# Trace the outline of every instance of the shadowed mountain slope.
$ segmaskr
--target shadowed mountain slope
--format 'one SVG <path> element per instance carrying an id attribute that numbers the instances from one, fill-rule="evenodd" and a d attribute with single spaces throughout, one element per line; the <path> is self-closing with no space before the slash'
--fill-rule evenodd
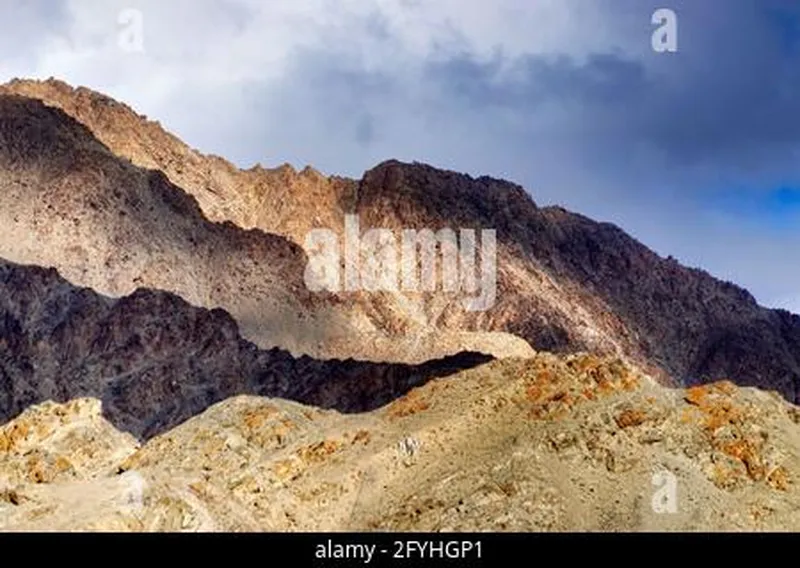
<path id="1" fill-rule="evenodd" d="M 360 181 L 323 176 L 308 168 L 299 173 L 290 167 L 240 170 L 219 157 L 202 155 L 128 107 L 83 87 L 75 89 L 59 81 L 11 81 L 3 90 L 35 98 L 62 109 L 88 127 L 113 152 L 141 166 L 160 170 L 174 183 L 194 195 L 207 217 L 280 234 L 302 246 L 309 229 L 326 226 L 342 234 L 345 214 L 357 214 L 362 228 L 417 229 L 465 228 L 497 230 L 497 303 L 485 312 L 467 312 L 461 304 L 462 295 L 443 293 L 338 293 L 359 323 L 349 329 L 362 329 L 401 342 L 406 338 L 456 332 L 503 332 L 520 336 L 536 349 L 555 351 L 589 350 L 619 356 L 667 382 L 690 383 L 727 378 L 740 384 L 778 390 L 786 399 L 797 402 L 800 379 L 800 317 L 760 307 L 746 290 L 657 255 L 611 224 L 597 222 L 556 207 L 540 208 L 519 185 L 486 177 L 476 178 L 423 165 L 386 161 L 366 173 Z M 230 310 L 248 331 L 247 318 L 232 306 Z"/>
<path id="2" fill-rule="evenodd" d="M 785 311 L 761 308 L 745 289 L 714 278 L 704 271 L 685 267 L 672 259 L 662 258 L 612 224 L 600 223 L 557 207 L 538 208 L 520 186 L 485 177 L 477 179 L 419 164 L 385 162 L 366 174 L 359 187 L 359 208 L 365 226 L 442 227 L 442 211 L 447 211 L 447 225 L 496 228 L 498 247 L 498 304 L 490 313 L 467 316 L 457 309 L 444 313 L 443 321 L 514 333 L 528 340 L 536 348 L 559 351 L 580 348 L 625 354 L 645 367 L 659 369 L 687 384 L 725 378 L 744 384 L 777 390 L 790 401 L 797 401 L 800 376 L 800 318 Z"/>
<path id="3" fill-rule="evenodd" d="M 171 428 L 215 403 L 236 394 L 252 394 L 285 398 L 345 412 L 360 412 L 376 408 L 431 379 L 490 361 L 492 356 L 475 353 L 463 353 L 418 365 L 386 364 L 352 361 L 320 361 L 307 357 L 295 358 L 283 349 L 261 350 L 240 337 L 235 321 L 223 310 L 207 310 L 192 306 L 173 294 L 143 289 L 118 299 L 105 298 L 88 289 L 74 287 L 51 269 L 18 265 L 0 260 L 0 422 L 5 422 L 32 405 L 49 400 L 64 402 L 84 396 L 102 400 L 104 416 L 117 428 L 145 439 Z"/>

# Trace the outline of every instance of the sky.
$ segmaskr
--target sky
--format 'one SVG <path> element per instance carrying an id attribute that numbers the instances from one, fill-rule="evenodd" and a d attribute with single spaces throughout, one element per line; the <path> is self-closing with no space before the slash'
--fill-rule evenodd
<path id="1" fill-rule="evenodd" d="M 0 0 L 0 82 L 16 77 L 57 78 L 109 94 L 156 121 L 202 152 L 223 155 L 241 167 L 309 164 L 325 173 L 355 177 L 387 158 L 416 161 L 472 174 L 504 178 L 524 186 L 538 205 L 558 204 L 601 221 L 613 222 L 657 252 L 748 288 L 763 305 L 800 311 L 800 133 L 800 2 L 789 0 L 326 0 Z M 655 51 L 652 40 L 664 21 L 652 19 L 658 9 L 671 9 L 676 21 L 674 51 Z"/>

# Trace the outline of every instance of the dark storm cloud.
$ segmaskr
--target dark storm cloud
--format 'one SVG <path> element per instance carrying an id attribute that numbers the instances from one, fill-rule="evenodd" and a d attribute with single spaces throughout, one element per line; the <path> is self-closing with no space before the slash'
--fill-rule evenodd
<path id="1" fill-rule="evenodd" d="M 800 268 L 782 252 L 800 244 L 800 230 L 769 231 L 770 217 L 741 222 L 748 211 L 715 210 L 713 196 L 732 184 L 766 194 L 778 185 L 800 183 L 800 63 L 796 33 L 800 4 L 706 1 L 672 3 L 679 17 L 679 52 L 660 55 L 649 50 L 649 9 L 629 8 L 644 14 L 644 25 L 627 31 L 640 36 L 648 47 L 635 54 L 600 52 L 578 59 L 559 54 L 483 57 L 467 52 L 425 63 L 416 76 L 398 68 L 366 72 L 340 67 L 334 54 L 304 53 L 284 87 L 311 97 L 299 103 L 325 119 L 339 147 L 325 154 L 327 168 L 340 164 L 352 172 L 387 157 L 413 158 L 474 173 L 491 173 L 523 183 L 542 203 L 560 203 L 618 224 L 663 254 L 670 254 L 751 288 L 767 304 L 797 295 Z M 352 135 L 367 121 L 382 139 Z M 624 3 L 607 3 L 612 12 Z"/>
<path id="2" fill-rule="evenodd" d="M 383 114 L 417 112 L 408 105 L 421 104 L 425 115 L 481 114 L 483 123 L 498 115 L 515 118 L 514 130 L 533 138 L 573 136 L 575 151 L 625 165 L 633 148 L 650 148 L 653 157 L 669 168 L 696 166 L 737 169 L 743 166 L 768 174 L 794 156 L 800 134 L 800 61 L 788 45 L 791 18 L 800 17 L 800 7 L 769 1 L 758 7 L 753 3 L 702 0 L 694 3 L 674 2 L 679 19 L 679 53 L 635 57 L 612 53 L 596 53 L 581 62 L 559 54 L 521 56 L 511 59 L 499 55 L 487 62 L 468 52 L 426 64 L 420 75 L 408 77 L 402 68 L 368 72 L 343 65 L 336 54 L 299 53 L 284 88 L 308 97 L 305 102 L 317 119 L 353 122 L 348 130 L 364 143 L 364 124 L 381 122 L 364 109 L 383 106 Z M 650 41 L 639 28 L 628 31 Z M 387 109 L 387 101 L 406 104 Z M 646 19 L 650 12 L 639 10 Z"/>
<path id="3" fill-rule="evenodd" d="M 692 20 L 692 9 L 679 12 L 681 50 L 676 54 L 654 54 L 642 61 L 615 54 L 596 54 L 581 63 L 565 56 L 524 56 L 510 63 L 512 79 L 504 79 L 501 71 L 510 64 L 499 59 L 486 64 L 467 55 L 430 65 L 424 77 L 439 89 L 442 97 L 467 111 L 491 113 L 500 109 L 514 111 L 521 127 L 532 136 L 548 135 L 537 116 L 553 103 L 564 111 L 561 120 L 550 126 L 552 133 L 575 132 L 575 148 L 623 162 L 631 148 L 643 144 L 666 159 L 665 166 L 676 167 L 704 164 L 733 169 L 745 164 L 765 171 L 793 155 L 800 140 L 800 58 L 780 39 L 780 20 L 769 14 L 740 13 L 741 19 L 724 18 Z"/>

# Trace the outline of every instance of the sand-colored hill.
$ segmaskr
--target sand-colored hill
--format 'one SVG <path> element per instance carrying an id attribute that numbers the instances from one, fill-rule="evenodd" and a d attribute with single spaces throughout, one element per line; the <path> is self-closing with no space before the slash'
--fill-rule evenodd
<path id="1" fill-rule="evenodd" d="M 619 362 L 587 355 L 561 357 L 544 354 L 525 360 L 497 361 L 430 382 L 382 408 L 364 414 L 346 415 L 279 399 L 244 396 L 227 399 L 181 425 L 141 445 L 115 442 L 120 435 L 101 417 L 98 401 L 78 400 L 65 405 L 46 404 L 33 408 L 0 430 L 0 440 L 13 440 L 0 450 L 2 469 L 11 479 L 0 507 L 0 526 L 7 530 L 265 531 L 391 530 L 396 531 L 547 531 L 796 530 L 800 523 L 797 478 L 800 453 L 797 409 L 774 395 L 722 383 L 675 391 L 636 375 Z"/>

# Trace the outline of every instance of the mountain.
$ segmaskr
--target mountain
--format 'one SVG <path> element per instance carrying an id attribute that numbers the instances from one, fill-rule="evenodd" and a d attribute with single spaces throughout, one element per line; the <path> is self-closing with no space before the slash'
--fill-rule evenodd
<path id="1" fill-rule="evenodd" d="M 141 287 L 171 291 L 193 304 L 209 308 L 223 308 L 234 315 L 244 336 L 263 348 L 282 347 L 296 354 L 332 357 L 420 362 L 474 347 L 487 353 L 524 352 L 530 349 L 523 341 L 500 334 L 483 334 L 477 337 L 445 333 L 439 346 L 428 341 L 379 342 L 387 319 L 370 315 L 375 304 L 341 299 L 332 294 L 310 293 L 305 283 L 306 255 L 302 248 L 286 238 L 257 229 L 245 230 L 228 221 L 217 223 L 207 221 L 194 198 L 172 184 L 160 171 L 140 168 L 112 153 L 80 123 L 35 99 L 13 95 L 0 95 L 0 257 L 19 263 L 55 267 L 72 282 L 110 296 L 124 296 Z"/>
<path id="2" fill-rule="evenodd" d="M 240 336 L 236 322 L 223 309 L 209 310 L 192 306 L 174 294 L 142 288 L 123 298 L 106 298 L 87 288 L 77 288 L 59 276 L 55 270 L 0 261 L 0 416 L 5 423 L 33 405 L 47 401 L 67 402 L 80 397 L 94 397 L 103 401 L 103 415 L 118 429 L 142 439 L 170 429 L 215 403 L 240 393 L 285 398 L 345 412 L 363 412 L 387 403 L 412 387 L 437 377 L 492 360 L 490 355 L 466 352 L 416 365 L 297 358 L 281 349 L 261 350 Z"/>
<path id="3" fill-rule="evenodd" d="M 124 104 L 104 95 L 83 87 L 74 88 L 61 81 L 53 79 L 45 81 L 14 80 L 0 87 L 0 93 L 15 94 L 40 100 L 63 111 L 85 126 L 116 155 L 126 158 L 139 167 L 161 171 L 177 186 L 190 193 L 197 201 L 207 218 L 217 222 L 230 221 L 245 229 L 257 228 L 290 237 L 301 244 L 310 227 L 339 227 L 343 221 L 341 211 L 349 208 L 355 196 L 357 181 L 341 177 L 326 177 L 309 166 L 299 172 L 287 164 L 269 170 L 257 165 L 249 170 L 240 170 L 221 157 L 204 155 L 188 146 L 175 136 L 165 131 L 158 122 L 151 121 Z M 306 215 L 298 215 L 301 209 Z"/>
<path id="4" fill-rule="evenodd" d="M 18 407 L 29 406 L 0 428 L 0 530 L 247 531 L 552 531 L 791 530 L 799 525 L 800 412 L 777 395 L 724 382 L 678 390 L 661 386 L 617 360 L 589 354 L 561 355 L 542 353 L 526 358 L 498 360 L 472 355 L 415 369 L 400 365 L 297 360 L 277 350 L 262 352 L 237 338 L 233 321 L 227 314 L 194 308 L 170 294 L 145 290 L 114 302 L 68 284 L 50 270 L 4 264 L 0 270 L 6 326 L 0 336 L 14 355 L 0 361 L 5 373 L 16 365 L 28 380 L 6 374 L 3 381 L 25 394 Z M 321 409 L 319 404 L 360 411 L 355 413 Z"/>
<path id="5" fill-rule="evenodd" d="M 687 385 L 721 379 L 776 390 L 790 401 L 798 402 L 800 340 L 800 317 L 781 310 L 761 308 L 746 290 L 716 279 L 704 271 L 683 267 L 673 259 L 664 259 L 610 223 L 600 223 L 557 207 L 538 208 L 522 188 L 499 181 L 442 171 L 425 165 L 388 162 L 365 174 L 359 188 L 359 207 L 366 224 L 394 223 L 398 226 L 440 226 L 443 210 L 450 225 L 494 227 L 498 234 L 498 303 L 492 311 L 472 317 L 467 325 L 510 332 L 527 339 L 534 348 L 555 351 L 582 349 L 622 355 L 657 374 L 670 376 Z M 457 312 L 449 312 L 452 319 L 464 318 Z"/>
<path id="6" fill-rule="evenodd" d="M 332 324 L 326 329 L 343 329 L 341 343 L 361 332 L 376 338 L 360 352 L 409 359 L 416 346 L 407 344 L 409 337 L 445 337 L 449 332 L 466 333 L 476 346 L 491 343 L 483 333 L 500 333 L 500 350 L 521 352 L 507 333 L 523 339 L 535 349 L 559 352 L 591 351 L 616 356 L 669 384 L 697 384 L 719 379 L 779 391 L 788 401 L 800 401 L 800 317 L 786 312 L 761 308 L 746 290 L 656 254 L 612 224 L 599 223 L 557 207 L 539 207 L 521 186 L 488 177 L 476 178 L 423 165 L 387 161 L 366 172 L 360 181 L 322 175 L 310 168 L 297 172 L 292 167 L 239 169 L 220 158 L 199 153 L 125 105 L 85 88 L 75 89 L 59 81 L 14 81 L 2 87 L 2 92 L 36 98 L 69 114 L 83 125 L 113 153 L 140 167 L 153 169 L 193 196 L 208 219 L 279 235 L 303 249 L 310 230 L 327 227 L 343 239 L 346 215 L 355 215 L 363 228 L 381 227 L 397 232 L 408 229 L 494 229 L 497 237 L 496 303 L 488 310 L 471 312 L 462 306 L 463 295 L 444 292 L 385 293 L 333 292 L 329 295 L 347 306 L 341 313 L 358 323 Z M 237 308 L 237 298 L 215 299 L 241 323 L 245 335 L 259 341 L 248 315 L 258 310 Z M 196 302 L 172 277 L 169 282 L 151 281 L 148 285 L 172 290 Z M 321 354 L 271 329 L 279 339 L 307 353 Z M 466 345 L 458 339 L 451 353 Z"/>
<path id="7" fill-rule="evenodd" d="M 555 207 L 539 207 L 522 186 L 390 159 L 353 180 L 290 168 L 239 170 L 221 158 L 202 155 L 128 107 L 98 93 L 54 81 L 13 81 L 0 88 L 0 530 L 248 531 L 327 530 L 469 531 L 680 530 L 791 530 L 800 525 L 798 373 L 800 317 L 760 307 L 745 290 L 655 254 L 617 228 Z M 409 230 L 439 238 L 460 261 L 454 289 L 370 290 L 367 277 L 375 259 L 397 259 Z M 315 290 L 308 268 L 321 266 L 352 286 Z M 424 246 L 401 267 L 425 272 Z M 477 281 L 469 289 L 461 263 L 472 263 Z M 447 281 L 446 263 L 432 274 Z"/>

